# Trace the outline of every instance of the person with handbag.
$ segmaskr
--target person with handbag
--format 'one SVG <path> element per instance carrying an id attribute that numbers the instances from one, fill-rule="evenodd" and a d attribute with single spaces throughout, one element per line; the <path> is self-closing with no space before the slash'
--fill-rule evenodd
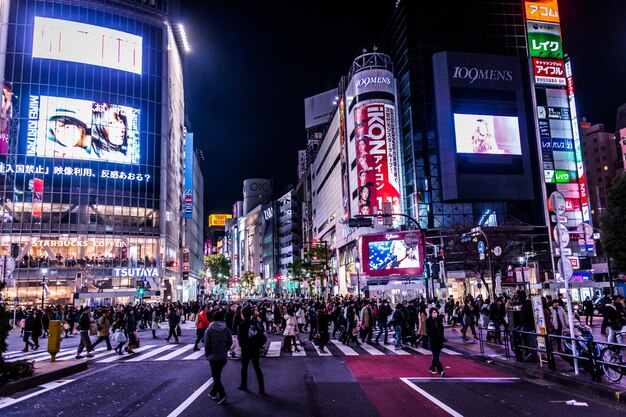
<path id="1" fill-rule="evenodd" d="M 180 321 L 180 317 L 177 313 L 175 307 L 170 307 L 169 313 L 167 317 L 168 321 L 169 328 L 169 332 L 165 340 L 169 343 L 171 337 L 174 337 L 176 345 L 179 343 L 177 332 L 177 327 Z"/>
<path id="2" fill-rule="evenodd" d="M 107 346 L 107 351 L 113 350 L 110 339 L 110 310 L 106 310 L 97 321 L 97 339 L 92 346 L 95 350 L 95 348 L 100 342 L 105 341 Z"/>
<path id="3" fill-rule="evenodd" d="M 204 337 L 206 330 L 211 324 L 210 320 L 208 316 L 210 309 L 208 305 L 204 305 L 200 311 L 197 315 L 197 319 L 196 340 L 192 351 L 197 351 L 201 349 L 198 346 L 199 342 L 204 339 Z M 232 345 L 232 339 L 231 342 Z"/>
<path id="4" fill-rule="evenodd" d="M 236 388 L 247 392 L 247 375 L 249 363 L 251 360 L 256 374 L 259 388 L 259 394 L 266 396 L 265 390 L 263 373 L 260 367 L 260 350 L 267 340 L 262 328 L 258 323 L 254 316 L 251 308 L 248 306 L 241 310 L 242 321 L 238 328 L 237 336 L 242 352 L 241 384 Z"/>
<path id="5" fill-rule="evenodd" d="M 283 352 L 291 352 L 289 340 L 293 343 L 294 348 L 296 352 L 299 352 L 296 341 L 297 327 L 297 320 L 293 308 L 290 308 L 284 317 L 286 321 L 286 325 L 283 334 L 284 338 L 283 347 Z"/>
<path id="6" fill-rule="evenodd" d="M 152 310 L 151 321 L 151 327 L 152 335 L 153 339 L 157 339 L 156 332 L 159 328 L 159 324 L 158 322 L 160 317 L 159 316 L 158 310 L 156 308 Z"/>
<path id="7" fill-rule="evenodd" d="M 127 313 L 125 319 L 125 323 L 128 339 L 128 345 L 125 350 L 130 354 L 136 353 L 131 349 L 139 347 L 139 343 L 136 331 L 137 329 L 137 322 L 135 316 L 134 311 L 131 307 Z"/>
<path id="8" fill-rule="evenodd" d="M 233 341 L 231 332 L 227 327 L 224 321 L 225 317 L 224 311 L 220 309 L 214 312 L 213 317 L 213 321 L 207 328 L 203 335 L 204 339 L 205 356 L 209 362 L 213 379 L 213 386 L 209 393 L 209 397 L 214 400 L 218 400 L 218 405 L 225 405 L 227 398 L 225 390 L 221 380 L 222 371 L 228 361 L 228 352 Z M 203 315 L 203 312 L 198 313 Z"/>
<path id="9" fill-rule="evenodd" d="M 123 313 L 117 313 L 115 322 L 112 327 L 113 331 L 114 331 L 113 338 L 114 343 L 117 343 L 117 347 L 115 348 L 115 352 L 119 355 L 123 355 L 122 349 L 127 340 L 126 329 L 126 324 Z"/>
<path id="10" fill-rule="evenodd" d="M 91 327 L 90 306 L 85 306 L 82 311 L 79 317 L 78 324 L 78 328 L 80 336 L 80 342 L 77 349 L 76 359 L 81 359 L 84 357 L 80 354 L 85 348 L 87 352 L 86 356 L 90 358 L 94 355 L 91 353 L 93 350 L 89 333 Z"/>
<path id="11" fill-rule="evenodd" d="M 331 318 L 330 314 L 326 311 L 324 303 L 318 306 L 317 321 L 318 325 L 319 337 L 318 347 L 322 353 L 326 353 L 326 350 L 324 348 L 330 339 L 329 328 L 329 323 L 331 322 Z"/>

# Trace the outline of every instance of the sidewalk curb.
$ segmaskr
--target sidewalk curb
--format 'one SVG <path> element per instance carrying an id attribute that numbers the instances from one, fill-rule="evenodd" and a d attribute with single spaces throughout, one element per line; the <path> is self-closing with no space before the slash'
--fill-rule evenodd
<path id="1" fill-rule="evenodd" d="M 529 367 L 524 365 L 513 360 L 507 360 L 496 357 L 492 357 L 472 352 L 455 345 L 447 344 L 448 348 L 462 354 L 464 357 L 486 365 L 503 368 L 509 371 L 526 377 L 548 381 L 570 389 L 593 395 L 605 399 L 616 401 L 617 403 L 626 404 L 626 391 L 616 388 L 624 388 L 617 385 L 614 389 L 611 385 L 592 381 L 580 379 L 565 376 L 558 372 L 537 366 Z M 583 370 L 582 375 L 586 375 Z"/>
<path id="2" fill-rule="evenodd" d="M 58 379 L 67 377 L 83 371 L 87 369 L 87 361 L 76 363 L 53 371 L 40 373 L 35 372 L 34 376 L 10 382 L 0 386 L 0 396 L 6 396 L 50 382 Z"/>

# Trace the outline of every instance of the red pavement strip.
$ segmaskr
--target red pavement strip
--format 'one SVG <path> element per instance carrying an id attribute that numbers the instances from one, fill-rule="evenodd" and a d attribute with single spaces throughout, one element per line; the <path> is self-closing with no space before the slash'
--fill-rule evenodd
<path id="1" fill-rule="evenodd" d="M 440 377 L 431 374 L 428 370 L 431 360 L 428 356 L 386 356 L 382 357 L 360 356 L 346 356 L 344 359 L 350 370 L 382 417 L 394 417 L 398 416 L 415 417 L 450 417 L 450 414 L 426 398 L 399 379 L 402 378 L 427 378 L 440 379 Z M 471 361 L 462 357 L 443 355 L 441 360 L 446 372 L 446 377 L 489 378 L 496 378 L 509 377 L 507 375 Z"/>

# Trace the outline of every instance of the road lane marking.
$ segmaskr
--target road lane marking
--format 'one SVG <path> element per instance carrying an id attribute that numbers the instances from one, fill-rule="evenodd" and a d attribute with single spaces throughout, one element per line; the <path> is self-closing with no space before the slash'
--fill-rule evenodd
<path id="1" fill-rule="evenodd" d="M 173 345 L 166 345 L 147 353 L 127 360 L 126 362 L 136 362 L 144 360 L 153 356 L 155 356 L 162 352 L 163 352 L 174 347 Z"/>
<path id="2" fill-rule="evenodd" d="M 45 384 L 39 385 L 43 389 L 16 399 L 8 397 L 4 398 L 0 398 L 0 409 L 10 406 L 25 400 L 39 395 L 43 393 L 60 387 L 75 381 L 73 380 L 62 380 L 51 382 Z"/>
<path id="3" fill-rule="evenodd" d="M 180 355 L 181 354 L 186 351 L 191 349 L 194 345 L 193 344 L 189 344 L 179 348 L 172 352 L 162 357 L 155 359 L 155 361 L 165 361 L 173 358 Z"/>
<path id="4" fill-rule="evenodd" d="M 194 360 L 204 355 L 205 354 L 204 349 L 199 350 L 201 351 L 197 351 L 188 356 L 183 358 L 183 360 Z"/>
<path id="5" fill-rule="evenodd" d="M 182 413 L 188 406 L 206 390 L 213 384 L 213 378 L 211 377 L 208 381 L 199 388 L 188 398 L 173 411 L 166 417 L 176 417 Z"/>
<path id="6" fill-rule="evenodd" d="M 331 343 L 339 349 L 344 355 L 349 356 L 358 356 L 358 353 L 349 347 L 344 345 L 340 342 L 337 340 L 331 340 Z"/>
<path id="7" fill-rule="evenodd" d="M 407 345 L 406 348 L 410 349 L 424 355 L 432 355 L 432 352 L 426 349 L 418 347 L 415 347 Z"/>
<path id="8" fill-rule="evenodd" d="M 313 346 L 317 352 L 318 355 L 321 356 L 332 356 L 332 354 L 329 350 L 325 350 L 323 353 L 317 345 L 313 344 Z"/>
<path id="9" fill-rule="evenodd" d="M 457 412 L 438 399 L 433 396 L 417 386 L 413 383 L 407 378 L 399 378 L 410 387 L 421 395 L 429 400 L 440 408 L 445 411 L 449 414 L 454 417 L 463 417 L 463 415 Z"/>
<path id="10" fill-rule="evenodd" d="M 278 357 L 280 356 L 281 346 L 281 342 L 279 341 L 272 341 L 267 351 L 266 356 L 267 357 Z"/>
<path id="11" fill-rule="evenodd" d="M 360 348 L 363 349 L 371 355 L 377 355 L 375 356 L 385 355 L 385 353 L 366 343 L 361 343 L 361 344 Z"/>
<path id="12" fill-rule="evenodd" d="M 450 350 L 446 348 L 442 348 L 441 352 L 451 355 L 462 355 L 462 354 L 455 351 Z"/>
<path id="13" fill-rule="evenodd" d="M 106 359 L 97 361 L 97 363 L 108 363 L 119 360 L 129 356 L 133 354 L 129 355 L 118 355 L 107 358 Z M 139 353 L 143 351 L 147 350 L 155 346 L 156 345 L 147 345 L 142 347 L 134 349 L 134 353 Z"/>

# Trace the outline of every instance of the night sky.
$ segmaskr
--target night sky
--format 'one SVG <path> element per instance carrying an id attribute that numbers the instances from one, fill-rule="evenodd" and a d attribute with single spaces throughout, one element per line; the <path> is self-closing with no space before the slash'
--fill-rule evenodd
<path id="1" fill-rule="evenodd" d="M 211 0 L 204 2 L 183 0 L 182 9 L 192 50 L 185 61 L 186 108 L 196 144 L 204 152 L 205 213 L 230 212 L 233 202 L 242 199 L 242 181 L 247 178 L 273 178 L 275 198 L 297 181 L 297 150 L 305 148 L 305 142 L 303 98 L 337 87 L 341 75 L 346 75 L 352 62 L 364 47 L 369 49 L 379 40 L 394 9 L 395 0 L 361 1 L 346 0 L 305 2 L 295 1 L 273 1 Z M 623 0 L 560 0 L 560 8 L 564 47 L 572 59 L 579 115 L 594 123 L 604 123 L 608 130 L 614 129 L 617 106 L 626 102 L 626 5 Z"/>

